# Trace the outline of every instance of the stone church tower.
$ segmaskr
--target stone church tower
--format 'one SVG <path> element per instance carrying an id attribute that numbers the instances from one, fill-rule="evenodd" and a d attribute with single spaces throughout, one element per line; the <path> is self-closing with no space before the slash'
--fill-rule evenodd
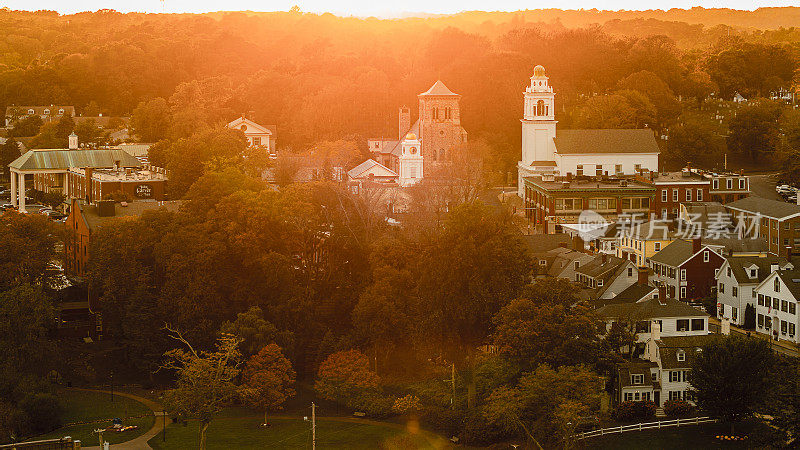
<path id="1" fill-rule="evenodd" d="M 460 122 L 459 100 L 461 96 L 452 92 L 441 81 L 438 81 L 427 91 L 418 95 L 419 101 L 419 137 L 423 144 L 423 157 L 426 164 L 434 163 L 449 159 L 449 152 L 457 145 L 467 141 L 467 135 Z"/>

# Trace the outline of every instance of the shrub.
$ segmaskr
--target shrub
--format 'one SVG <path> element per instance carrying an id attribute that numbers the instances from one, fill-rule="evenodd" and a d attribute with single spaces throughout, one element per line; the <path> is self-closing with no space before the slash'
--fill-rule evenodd
<path id="1" fill-rule="evenodd" d="M 668 400 L 664 405 L 664 410 L 665 414 L 671 417 L 681 417 L 689 415 L 694 409 L 692 405 L 687 402 L 683 400 Z"/>
<path id="2" fill-rule="evenodd" d="M 626 421 L 651 418 L 655 415 L 655 411 L 657 407 L 655 403 L 651 401 L 640 401 L 636 402 L 632 401 L 627 401 L 619 404 L 612 413 L 612 417 L 616 420 L 621 421 Z"/>
<path id="3" fill-rule="evenodd" d="M 460 439 L 464 444 L 478 446 L 486 446 L 503 440 L 511 436 L 507 432 L 491 422 L 479 411 L 472 411 L 465 419 L 462 431 L 459 435 Z"/>
<path id="4" fill-rule="evenodd" d="M 367 416 L 375 418 L 383 418 L 388 417 L 394 414 L 393 406 L 394 402 L 391 398 L 374 392 L 365 392 L 347 401 L 347 406 L 358 411 L 364 412 Z"/>
<path id="5" fill-rule="evenodd" d="M 415 395 L 409 394 L 403 397 L 398 398 L 394 401 L 393 408 L 394 411 L 401 414 L 403 413 L 420 410 L 421 404 L 418 398 Z"/>
<path id="6" fill-rule="evenodd" d="M 428 428 L 450 437 L 457 435 L 464 425 L 464 415 L 462 411 L 439 407 L 429 407 L 424 410 L 420 418 L 420 421 L 424 428 Z"/>
<path id="7" fill-rule="evenodd" d="M 61 426 L 62 420 L 63 409 L 56 396 L 48 393 L 29 394 L 20 402 L 18 406 L 26 415 L 28 419 L 28 424 L 32 432 L 39 433 L 47 432 L 55 429 Z"/>

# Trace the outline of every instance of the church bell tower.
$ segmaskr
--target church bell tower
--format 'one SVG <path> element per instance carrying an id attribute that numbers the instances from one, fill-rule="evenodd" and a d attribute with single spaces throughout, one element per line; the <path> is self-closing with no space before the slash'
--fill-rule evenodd
<path id="1" fill-rule="evenodd" d="M 521 159 L 518 164 L 519 192 L 521 198 L 524 190 L 522 178 L 533 175 L 537 166 L 552 166 L 552 162 L 558 164 L 554 140 L 556 133 L 554 94 L 553 89 L 550 85 L 543 66 L 537 65 L 534 69 L 530 82 L 524 93 L 524 108 L 522 122 L 522 140 Z M 549 165 L 540 163 L 549 162 Z"/>

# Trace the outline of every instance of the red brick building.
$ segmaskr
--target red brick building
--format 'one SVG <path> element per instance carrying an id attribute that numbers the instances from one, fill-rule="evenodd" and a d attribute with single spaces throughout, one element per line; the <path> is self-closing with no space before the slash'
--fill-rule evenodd
<path id="1" fill-rule="evenodd" d="M 645 182 L 653 185 L 657 189 L 653 208 L 656 215 L 665 219 L 678 217 L 681 203 L 709 201 L 711 181 L 700 174 L 685 168 L 682 172 L 656 173 L 651 173 L 649 178 L 642 178 Z"/>

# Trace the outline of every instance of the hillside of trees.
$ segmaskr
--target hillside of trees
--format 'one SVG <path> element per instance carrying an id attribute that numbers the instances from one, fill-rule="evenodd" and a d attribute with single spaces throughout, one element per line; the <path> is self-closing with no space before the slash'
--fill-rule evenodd
<path id="1" fill-rule="evenodd" d="M 0 106 L 38 104 L 70 104 L 83 113 L 91 109 L 115 116 L 161 112 L 182 124 L 171 131 L 162 123 L 138 132 L 151 140 L 186 137 L 198 127 L 215 125 L 250 110 L 258 122 L 277 125 L 279 147 L 302 151 L 323 141 L 347 140 L 362 143 L 367 137 L 395 135 L 397 107 L 416 104 L 416 95 L 441 78 L 454 91 L 462 94 L 462 119 L 471 137 L 489 143 L 497 171 L 512 171 L 518 156 L 522 92 L 535 64 L 544 65 L 558 94 L 560 127 L 649 126 L 661 130 L 682 122 L 676 118 L 688 108 L 677 100 L 706 99 L 711 93 L 729 101 L 735 91 L 750 98 L 767 96 L 772 89 L 795 86 L 800 48 L 800 28 L 777 28 L 796 20 L 799 8 L 779 8 L 746 12 L 713 10 L 617 12 L 543 10 L 514 13 L 469 12 L 455 15 L 391 20 L 347 18 L 298 12 L 250 13 L 219 13 L 204 15 L 122 14 L 110 10 L 61 16 L 54 12 L 0 11 Z M 602 123 L 603 108 L 620 109 L 631 117 L 617 124 Z M 620 94 L 612 99 L 602 98 L 584 110 L 587 102 L 602 94 Z"/>

